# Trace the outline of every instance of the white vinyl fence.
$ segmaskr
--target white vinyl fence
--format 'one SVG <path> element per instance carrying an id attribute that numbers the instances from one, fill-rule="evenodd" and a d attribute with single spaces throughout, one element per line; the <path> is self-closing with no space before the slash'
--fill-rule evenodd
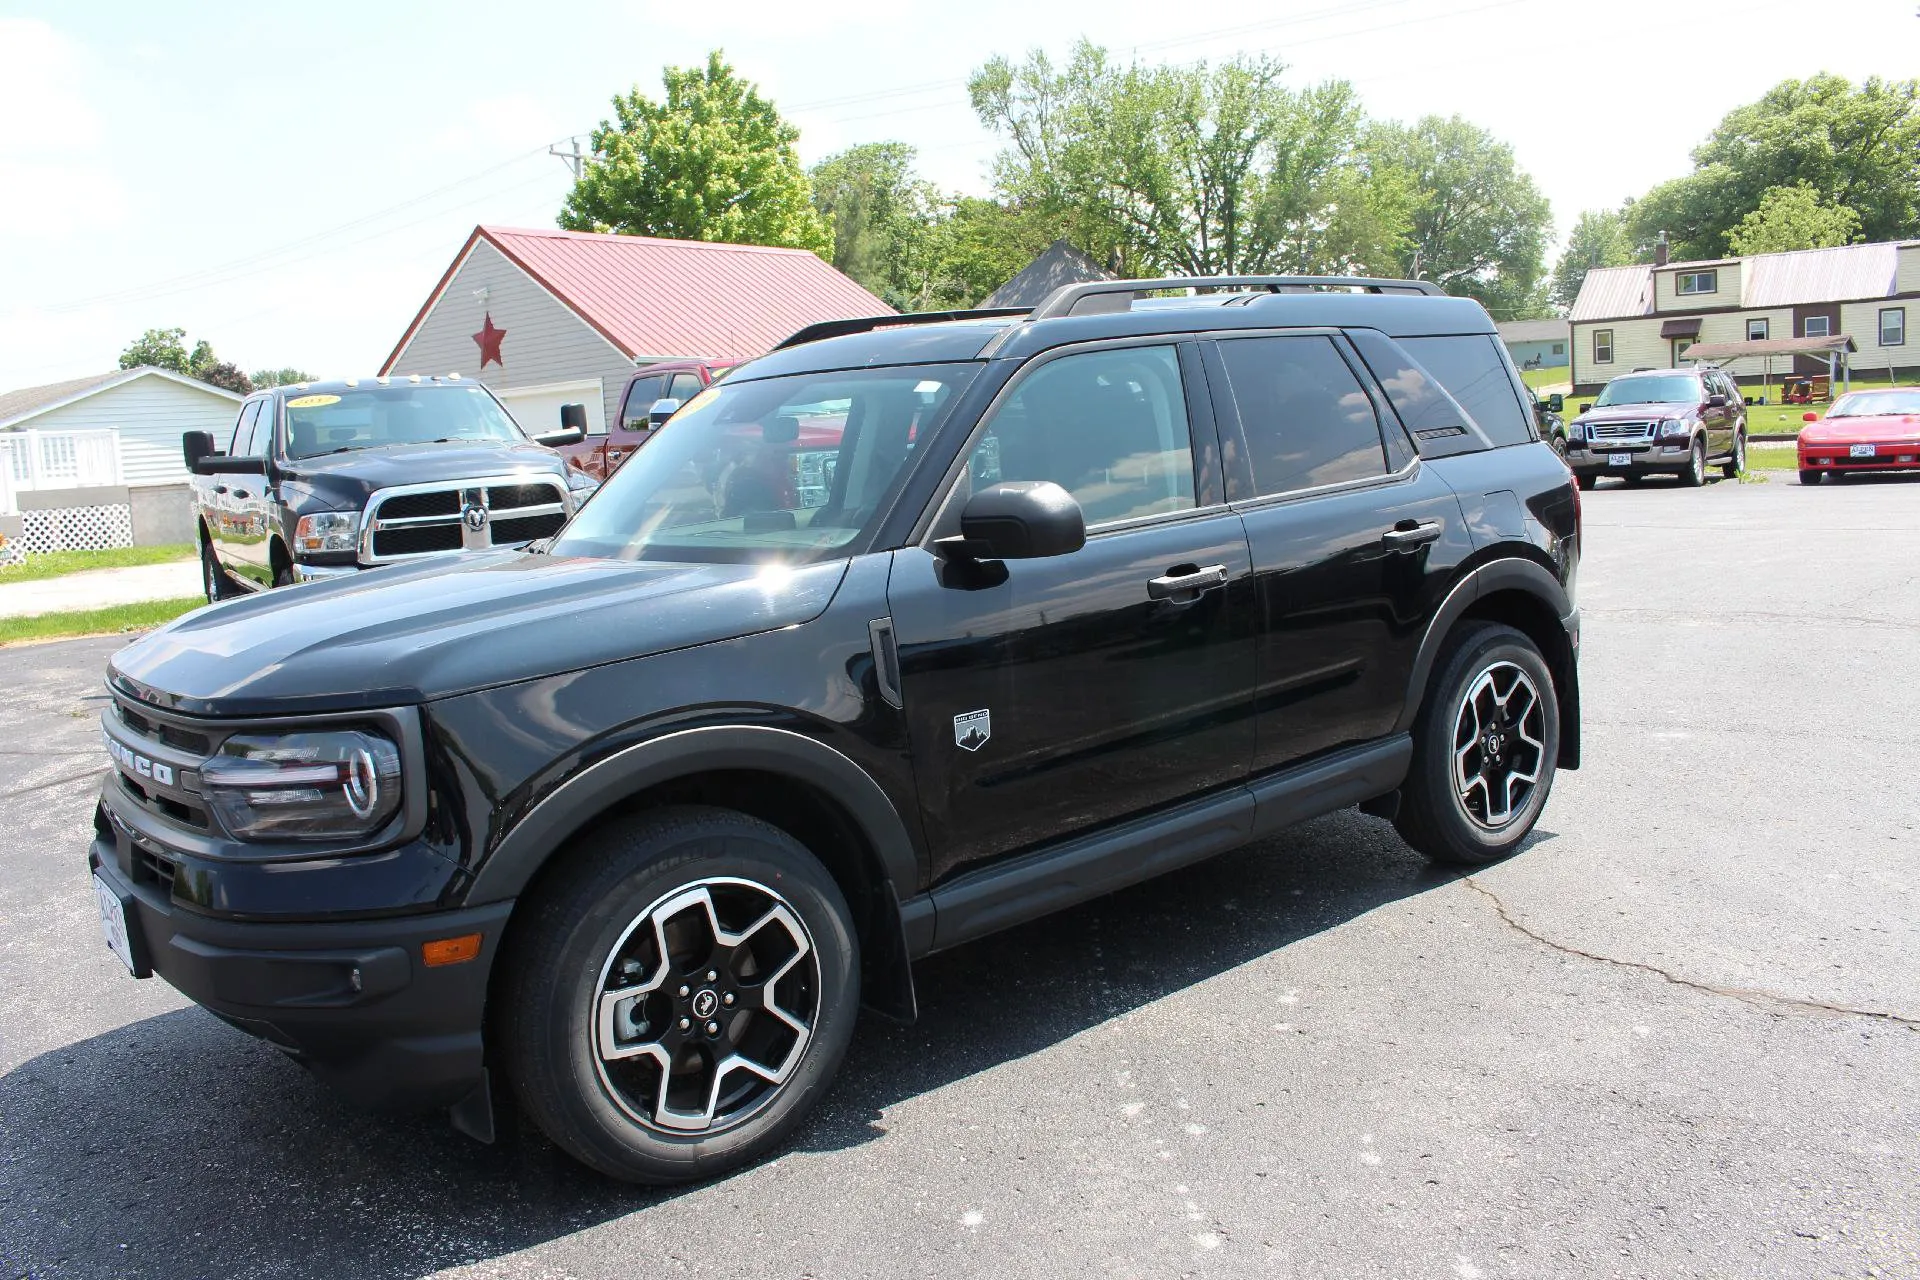
<path id="1" fill-rule="evenodd" d="M 0 433 L 0 515 L 17 513 L 16 493 L 26 491 L 120 485 L 124 482 L 119 433 L 108 430 L 80 431 L 42 431 L 30 430 Z"/>

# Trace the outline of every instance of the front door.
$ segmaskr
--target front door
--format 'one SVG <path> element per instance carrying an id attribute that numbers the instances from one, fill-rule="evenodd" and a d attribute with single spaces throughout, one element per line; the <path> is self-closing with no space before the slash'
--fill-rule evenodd
<path id="1" fill-rule="evenodd" d="M 224 567 L 231 573 L 257 582 L 266 559 L 267 528 L 259 510 L 260 500 L 267 482 L 264 475 L 226 469 L 211 477 L 213 516 L 209 529 Z M 226 458 L 255 458 L 263 452 L 263 441 L 271 441 L 271 399 L 250 402 L 243 409 L 227 452 Z"/>
<path id="2" fill-rule="evenodd" d="M 957 531 L 958 513 L 973 485 L 1005 480 L 1053 480 L 1076 496 L 1088 521 L 1088 542 L 1076 553 L 1045 559 L 953 564 L 920 547 L 895 553 L 888 601 L 899 649 L 902 689 L 935 877 L 1230 784 L 1246 775 L 1253 745 L 1250 563 L 1241 519 L 1221 505 L 1217 444 L 1204 406 L 1191 406 L 1175 345 L 1132 345 L 1069 352 L 1029 370 L 1001 398 L 969 446 L 967 461 L 933 534 Z"/>

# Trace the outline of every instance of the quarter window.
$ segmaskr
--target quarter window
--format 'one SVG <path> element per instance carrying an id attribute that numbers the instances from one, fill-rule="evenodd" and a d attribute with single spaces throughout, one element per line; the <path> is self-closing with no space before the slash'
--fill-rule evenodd
<path id="1" fill-rule="evenodd" d="M 1769 320 L 1764 318 L 1750 319 L 1746 322 L 1746 337 L 1748 341 L 1761 341 L 1769 339 Z"/>
<path id="2" fill-rule="evenodd" d="M 1806 316 L 1803 323 L 1803 336 L 1810 337 L 1823 337 L 1830 336 L 1831 321 L 1829 316 Z"/>
<path id="3" fill-rule="evenodd" d="M 1461 405 L 1494 445 L 1520 444 L 1535 438 L 1529 417 L 1492 337 L 1468 336 L 1404 338 L 1400 343 Z"/>
<path id="4" fill-rule="evenodd" d="M 1051 480 L 1068 490 L 1080 505 L 1089 526 L 1194 508 L 1196 501 L 1190 433 L 1176 351 L 1172 346 L 1147 346 L 1097 351 L 1062 357 L 1038 368 L 1002 404 L 969 457 L 969 477 L 974 485 L 1017 480 Z"/>
<path id="5" fill-rule="evenodd" d="M 1702 272 L 1681 273 L 1678 277 L 1677 292 L 1681 295 L 1711 294 L 1717 291 L 1717 271 L 1704 271 Z"/>
<path id="6" fill-rule="evenodd" d="M 1247 444 L 1255 490 L 1264 496 L 1386 474 L 1387 470 L 1378 420 L 1371 400 L 1330 339 L 1317 336 L 1233 339 L 1218 344 Z"/>
<path id="7" fill-rule="evenodd" d="M 1614 358 L 1613 330 L 1608 329 L 1600 329 L 1593 332 L 1593 358 L 1596 363 L 1611 363 Z"/>
<path id="8" fill-rule="evenodd" d="M 1904 308 L 1889 308 L 1879 311 L 1879 346 L 1904 346 Z"/>

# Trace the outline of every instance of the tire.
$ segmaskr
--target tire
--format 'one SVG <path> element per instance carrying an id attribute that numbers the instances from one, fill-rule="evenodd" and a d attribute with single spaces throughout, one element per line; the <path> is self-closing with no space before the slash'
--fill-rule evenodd
<path id="1" fill-rule="evenodd" d="M 1800 469 L 1798 475 L 1801 484 L 1810 486 L 1821 484 L 1826 474 L 1816 469 Z"/>
<path id="2" fill-rule="evenodd" d="M 507 1076 L 523 1109 L 548 1138 L 581 1162 L 614 1178 L 645 1184 L 672 1184 L 710 1177 L 755 1160 L 779 1146 L 825 1094 L 850 1041 L 859 1004 L 859 945 L 844 898 L 826 869 L 790 835 L 764 822 L 724 809 L 679 806 L 602 829 L 572 849 L 564 866 L 521 905 L 498 970 L 503 976 L 493 1028 Z M 764 1071 L 738 1067 L 715 1076 L 715 1064 L 750 1059 Z"/>
<path id="3" fill-rule="evenodd" d="M 1568 442 L 1564 436 L 1556 434 L 1551 437 L 1551 446 L 1556 454 L 1564 462 L 1568 455 Z"/>
<path id="4" fill-rule="evenodd" d="M 1722 465 L 1722 476 L 1727 479 L 1737 479 L 1739 475 L 1746 467 L 1746 442 L 1744 432 L 1735 432 L 1733 450 L 1728 462 Z"/>
<path id="5" fill-rule="evenodd" d="M 1576 481 L 1580 489 L 1590 491 L 1596 487 L 1598 476 L 1590 474 L 1576 474 Z"/>
<path id="6" fill-rule="evenodd" d="M 1696 436 L 1691 446 L 1689 465 L 1687 469 L 1680 474 L 1681 481 L 1688 487 L 1702 487 L 1706 481 L 1706 461 L 1707 455 L 1704 440 Z"/>
<path id="7" fill-rule="evenodd" d="M 1404 841 L 1436 864 L 1480 867 L 1511 855 L 1530 832 L 1543 809 L 1554 779 L 1559 745 L 1559 711 L 1551 672 L 1535 644 L 1520 631 L 1500 624 L 1473 621 L 1459 631 L 1437 667 L 1413 731 L 1414 751 L 1395 824 Z M 1456 761 L 1467 782 L 1464 788 L 1456 778 Z M 1491 757 L 1482 742 L 1497 738 Z M 1533 776 L 1517 787 L 1514 783 L 1526 772 Z"/>
<path id="8" fill-rule="evenodd" d="M 235 598 L 239 593 L 219 564 L 209 542 L 203 539 L 200 544 L 200 553 L 203 575 L 203 591 L 209 603 L 214 603 Z"/>

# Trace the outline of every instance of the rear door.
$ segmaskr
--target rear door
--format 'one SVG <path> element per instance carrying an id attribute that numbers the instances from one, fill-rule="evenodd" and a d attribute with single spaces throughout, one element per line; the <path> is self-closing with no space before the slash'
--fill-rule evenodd
<path id="1" fill-rule="evenodd" d="M 1176 343 L 1080 347 L 1026 367 L 976 430 L 932 537 L 958 531 L 958 514 L 973 486 L 1005 480 L 1052 480 L 1076 496 L 1089 526 L 1085 547 L 1063 557 L 951 564 L 921 546 L 895 553 L 888 603 L 898 644 L 902 690 L 934 878 L 1227 785 L 1246 776 L 1253 744 L 1250 564 L 1241 520 L 1222 502 L 1217 443 L 1192 352 L 1183 361 Z"/>
<path id="2" fill-rule="evenodd" d="M 216 474 L 210 476 L 210 503 L 209 530 L 222 563 L 234 574 L 247 574 L 251 515 L 246 506 L 255 487 L 265 484 L 262 476 L 245 474 L 223 465 Z M 244 405 L 223 459 L 228 460 L 252 456 L 253 439 L 265 399 L 250 401 Z"/>
<path id="3" fill-rule="evenodd" d="M 1447 585 L 1472 546 L 1459 502 L 1439 473 L 1421 463 L 1410 439 L 1345 338 L 1325 331 L 1218 337 L 1207 357 L 1235 509 L 1245 521 L 1254 572 L 1254 627 L 1257 649 L 1255 774 L 1277 769 L 1327 751 L 1387 736 L 1400 715 L 1420 643 Z"/>

